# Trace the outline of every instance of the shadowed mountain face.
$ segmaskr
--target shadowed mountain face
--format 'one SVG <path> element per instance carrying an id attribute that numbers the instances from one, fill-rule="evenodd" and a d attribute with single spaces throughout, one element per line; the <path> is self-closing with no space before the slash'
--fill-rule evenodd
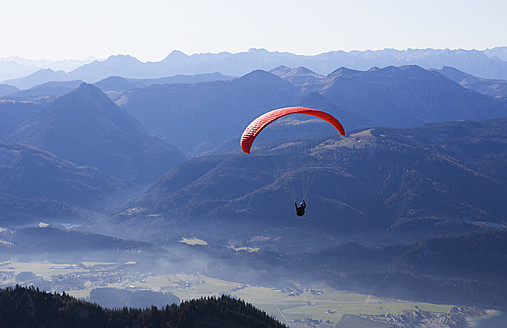
<path id="1" fill-rule="evenodd" d="M 16 127 L 41 110 L 47 104 L 48 100 L 44 99 L 35 99 L 31 101 L 26 101 L 5 99 L 0 101 L 0 117 L 2 118 L 0 121 L 0 140 L 5 140 L 6 137 L 16 129 Z"/>
<path id="2" fill-rule="evenodd" d="M 86 167 L 79 167 L 52 154 L 32 147 L 21 145 L 11 145 L 0 143 L 0 224 L 14 225 L 27 223 L 39 219 L 46 218 L 79 217 L 80 215 L 77 209 L 91 209 L 100 202 L 105 202 L 112 193 L 121 188 L 130 188 L 130 184 L 108 176 L 94 168 Z"/>
<path id="3" fill-rule="evenodd" d="M 313 153 L 322 157 L 319 166 L 311 168 L 314 172 L 314 180 L 307 200 L 308 208 L 302 225 L 312 226 L 313 231 L 324 231 L 331 234 L 341 234 L 359 229 L 364 232 L 407 231 L 416 234 L 432 234 L 440 224 L 440 232 L 472 228 L 484 222 L 506 223 L 507 211 L 504 200 L 507 189 L 504 172 L 499 168 L 507 166 L 506 119 L 477 122 L 460 122 L 426 125 L 420 128 L 408 129 L 376 128 L 362 131 L 340 139 L 328 139 L 316 146 Z M 130 215 L 122 214 L 119 218 L 143 222 L 148 215 L 161 215 L 169 220 L 180 218 L 192 225 L 205 225 L 213 222 L 254 223 L 262 225 L 267 229 L 293 226 L 295 222 L 294 204 L 285 188 L 299 171 L 279 172 L 270 157 L 259 148 L 256 154 L 248 155 L 244 154 L 197 158 L 187 162 L 160 178 L 143 196 L 130 204 L 128 208 L 138 208 L 137 213 Z"/>
<path id="4" fill-rule="evenodd" d="M 267 265 L 279 265 L 285 267 L 288 272 L 304 272 L 311 279 L 322 278 L 337 288 L 347 288 L 351 286 L 368 294 L 450 304 L 488 304 L 494 307 L 504 308 L 507 304 L 505 276 L 507 272 L 507 263 L 502 260 L 507 250 L 507 230 L 491 229 L 483 231 L 464 234 L 457 236 L 443 236 L 401 245 L 383 245 L 367 246 L 354 243 L 347 243 L 325 248 L 316 252 L 288 256 L 280 263 L 272 262 Z"/>
<path id="5" fill-rule="evenodd" d="M 15 255 L 30 257 L 35 259 L 48 258 L 54 259 L 70 257 L 82 260 L 97 258 L 118 260 L 124 257 L 126 253 L 130 252 L 141 253 L 157 253 L 159 250 L 154 246 L 138 241 L 125 240 L 113 237 L 69 229 L 59 225 L 47 225 L 49 226 L 31 227 L 25 227 L 0 234 L 3 240 L 10 244 L 3 244 L 2 253 L 2 258 L 5 259 Z M 33 252 L 36 248 L 37 252 Z"/>
<path id="6" fill-rule="evenodd" d="M 138 121 L 116 105 L 103 93 L 98 88 L 88 84 L 82 84 L 79 88 L 66 95 L 60 97 L 19 126 L 8 138 L 10 142 L 27 144 L 43 149 L 77 164 L 97 167 L 106 173 L 141 183 L 153 180 L 168 169 L 184 160 L 182 153 L 169 141 L 144 129 Z"/>

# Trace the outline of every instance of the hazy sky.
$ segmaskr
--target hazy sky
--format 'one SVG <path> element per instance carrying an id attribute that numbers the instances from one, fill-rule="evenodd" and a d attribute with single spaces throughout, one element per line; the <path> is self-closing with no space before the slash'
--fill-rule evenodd
<path id="1" fill-rule="evenodd" d="M 356 50 L 392 48 L 398 49 L 417 48 L 483 49 L 498 46 L 507 46 L 507 0 L 280 0 L 85 0 L 5 0 L 0 3 L 0 28 L 1 32 L 0 57 L 18 56 L 33 59 L 57 59 L 93 57 L 104 58 L 114 54 L 129 54 L 143 61 L 159 61 L 173 50 L 181 50 L 187 54 L 224 51 L 237 52 L 246 51 L 250 48 L 264 48 L 270 51 L 285 51 L 301 54 L 314 54 L 336 50 Z"/>

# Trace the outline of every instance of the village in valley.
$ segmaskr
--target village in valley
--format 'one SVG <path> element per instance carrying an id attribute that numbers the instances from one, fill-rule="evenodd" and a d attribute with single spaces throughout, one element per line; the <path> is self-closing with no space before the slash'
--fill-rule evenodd
<path id="1" fill-rule="evenodd" d="M 0 288 L 14 285 L 33 286 L 41 290 L 59 293 L 65 293 L 74 297 L 94 302 L 90 297 L 91 290 L 102 290 L 102 297 L 111 291 L 111 298 L 117 297 L 116 290 L 133 291 L 146 291 L 172 297 L 180 301 L 222 294 L 245 300 L 291 327 L 335 327 L 339 321 L 368 324 L 368 327 L 403 327 L 409 323 L 416 327 L 467 327 L 467 320 L 489 314 L 483 309 L 444 304 L 435 304 L 383 298 L 368 295 L 336 290 L 323 282 L 308 287 L 294 281 L 282 288 L 278 287 L 259 286 L 241 282 L 233 282 L 210 277 L 200 273 L 183 273 L 143 272 L 135 260 L 121 263 L 107 262 L 81 262 L 72 264 L 54 263 L 47 261 L 22 262 L 14 260 L 0 262 Z M 152 306 L 146 303 L 145 307 Z M 118 308 L 123 307 L 118 303 Z"/>

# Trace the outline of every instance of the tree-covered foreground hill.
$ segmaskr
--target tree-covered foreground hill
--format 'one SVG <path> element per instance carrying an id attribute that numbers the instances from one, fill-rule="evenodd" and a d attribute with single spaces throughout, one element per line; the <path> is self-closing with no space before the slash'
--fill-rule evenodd
<path id="1" fill-rule="evenodd" d="M 98 305 L 76 299 L 66 294 L 53 294 L 39 291 L 33 287 L 28 288 L 17 286 L 14 288 L 0 289 L 0 327 L 19 328 L 56 327 L 132 327 L 225 327 L 286 327 L 264 312 L 241 300 L 237 300 L 227 296 L 203 298 L 183 302 L 179 305 L 173 304 L 160 309 L 154 307 L 143 309 L 126 308 L 109 310 Z"/>

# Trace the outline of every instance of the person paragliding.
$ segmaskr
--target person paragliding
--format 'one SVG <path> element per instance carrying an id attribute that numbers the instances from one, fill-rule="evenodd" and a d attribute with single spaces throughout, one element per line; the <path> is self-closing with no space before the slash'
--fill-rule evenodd
<path id="1" fill-rule="evenodd" d="M 330 114 L 316 109 L 301 107 L 288 107 L 286 108 L 276 109 L 266 113 L 258 117 L 249 124 L 244 131 L 241 137 L 240 144 L 241 148 L 244 153 L 249 154 L 253 143 L 262 130 L 275 121 L 287 115 L 300 114 L 307 115 L 319 118 L 329 123 L 338 131 L 341 136 L 345 136 L 345 131 L 341 123 L 334 117 Z M 303 192 L 303 200 L 298 207 L 298 205 L 293 195 L 293 200 L 295 201 L 296 215 L 300 217 L 305 215 L 306 204 L 304 200 L 306 194 Z M 309 187 L 305 189 L 307 191 Z"/>
<path id="2" fill-rule="evenodd" d="M 297 216 L 304 216 L 306 207 L 306 204 L 304 200 L 301 202 L 299 208 L 298 206 L 296 202 L 295 201 L 296 212 Z"/>

